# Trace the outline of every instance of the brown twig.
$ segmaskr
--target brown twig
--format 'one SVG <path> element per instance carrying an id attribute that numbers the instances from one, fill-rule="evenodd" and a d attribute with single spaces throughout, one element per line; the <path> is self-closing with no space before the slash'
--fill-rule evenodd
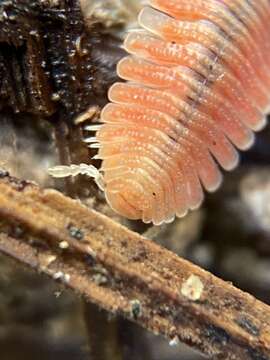
<path id="1" fill-rule="evenodd" d="M 121 226 L 102 215 L 91 210 L 53 190 L 40 190 L 37 186 L 16 180 L 3 173 L 0 182 L 0 251 L 64 283 L 81 295 L 106 310 L 123 316 L 138 323 L 156 334 L 161 334 L 175 341 L 180 340 L 209 356 L 220 359 L 259 360 L 270 360 L 270 308 L 258 300 L 183 259 Z"/>

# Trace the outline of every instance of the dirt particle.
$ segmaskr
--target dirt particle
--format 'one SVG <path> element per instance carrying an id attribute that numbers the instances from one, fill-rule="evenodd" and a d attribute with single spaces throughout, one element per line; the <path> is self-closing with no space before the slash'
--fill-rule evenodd
<path id="1" fill-rule="evenodd" d="M 203 292 L 204 286 L 202 282 L 199 277 L 195 275 L 191 275 L 183 284 L 181 288 L 181 294 L 189 299 L 189 300 L 196 301 L 200 300 L 201 296 Z"/>
<path id="2" fill-rule="evenodd" d="M 107 281 L 107 277 L 102 274 L 95 274 L 93 277 L 93 281 L 98 285 L 103 285 L 107 284 L 108 280 Z"/>
<path id="3" fill-rule="evenodd" d="M 62 250 L 68 249 L 69 245 L 70 244 L 66 241 L 61 241 L 59 244 L 59 248 L 64 249 Z"/>
<path id="4" fill-rule="evenodd" d="M 60 97 L 59 93 L 56 92 L 52 94 L 52 98 L 51 96 L 52 101 L 56 101 L 54 102 L 59 101 L 60 101 L 61 97 Z"/>
<path id="5" fill-rule="evenodd" d="M 12 226 L 11 232 L 11 236 L 18 239 L 22 237 L 24 233 L 24 229 L 21 226 L 17 225 L 13 227 Z"/>
<path id="6" fill-rule="evenodd" d="M 9 175 L 10 174 L 6 171 L 2 169 L 0 169 L 0 178 L 8 177 Z"/>
<path id="7" fill-rule="evenodd" d="M 54 255 L 41 255 L 40 258 L 40 262 L 41 270 L 45 272 L 49 269 L 47 268 L 58 258 Z"/>
<path id="8" fill-rule="evenodd" d="M 62 294 L 62 292 L 60 291 L 55 291 L 54 294 L 56 298 L 59 298 Z"/>
<path id="9" fill-rule="evenodd" d="M 135 300 L 130 301 L 131 309 L 131 314 L 134 319 L 138 319 L 141 315 L 142 313 L 142 309 L 141 302 L 139 300 L 135 299 Z"/>
<path id="10" fill-rule="evenodd" d="M 169 342 L 169 345 L 172 346 L 176 346 L 180 344 L 180 341 L 178 336 L 173 337 Z"/>
<path id="11" fill-rule="evenodd" d="M 86 250 L 88 254 L 88 255 L 94 259 L 96 259 L 97 254 L 96 253 L 89 245 L 86 246 Z"/>
<path id="12" fill-rule="evenodd" d="M 53 276 L 53 279 L 56 280 L 60 280 L 66 283 L 69 283 L 70 279 L 70 275 L 68 274 L 63 273 L 62 271 L 60 271 L 56 272 Z"/>
<path id="13" fill-rule="evenodd" d="M 68 228 L 70 236 L 76 239 L 77 240 L 83 240 L 84 236 L 84 233 L 78 228 L 74 226 L 69 226 L 69 228 Z"/>
<path id="14" fill-rule="evenodd" d="M 48 265 L 52 264 L 56 259 L 57 257 L 54 255 L 49 255 L 49 257 L 48 255 L 46 259 L 47 265 Z"/>

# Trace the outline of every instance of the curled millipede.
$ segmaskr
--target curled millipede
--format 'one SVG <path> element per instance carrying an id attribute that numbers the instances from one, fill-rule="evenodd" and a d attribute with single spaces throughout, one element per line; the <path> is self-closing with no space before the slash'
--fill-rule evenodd
<path id="1" fill-rule="evenodd" d="M 190 210 L 198 208 L 203 200 L 203 188 L 211 192 L 218 188 L 223 179 L 219 167 L 230 171 L 238 164 L 238 153 L 236 149 L 246 150 L 254 143 L 254 132 L 262 129 L 266 122 L 266 116 L 270 101 L 270 0 L 149 0 L 149 6 L 142 10 L 139 16 L 139 23 L 143 29 L 128 33 L 124 46 L 130 55 L 120 61 L 117 68 L 119 76 L 128 82 L 114 84 L 109 91 L 110 102 L 103 110 L 101 115 L 102 125 L 88 130 L 98 130 L 95 137 L 88 138 L 91 147 L 99 148 L 97 158 L 102 160 L 101 169 L 106 199 L 115 211 L 131 219 L 141 219 L 147 223 L 159 224 L 172 221 L 177 216 L 182 217 Z"/>

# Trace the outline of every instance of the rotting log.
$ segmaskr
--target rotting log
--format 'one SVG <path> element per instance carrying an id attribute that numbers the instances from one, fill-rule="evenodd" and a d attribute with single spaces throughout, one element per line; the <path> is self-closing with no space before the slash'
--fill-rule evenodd
<path id="1" fill-rule="evenodd" d="M 90 301 L 112 313 L 121 315 L 139 324 L 156 334 L 161 334 L 175 342 L 179 340 L 213 358 L 224 359 L 255 360 L 270 360 L 270 307 L 191 263 L 96 212 L 54 190 L 41 190 L 36 185 L 10 177 L 7 173 L 2 172 L 0 178 L 0 251 L 5 254 L 65 284 Z"/>

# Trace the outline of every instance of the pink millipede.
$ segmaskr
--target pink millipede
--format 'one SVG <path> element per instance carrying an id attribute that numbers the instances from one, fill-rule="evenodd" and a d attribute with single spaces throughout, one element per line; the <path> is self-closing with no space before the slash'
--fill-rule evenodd
<path id="1" fill-rule="evenodd" d="M 109 91 L 110 102 L 103 110 L 101 116 L 102 125 L 88 130 L 97 130 L 96 136 L 87 140 L 98 149 L 98 158 L 102 160 L 101 172 L 98 181 L 102 180 L 107 201 L 116 212 L 130 219 L 141 219 L 147 223 L 159 224 L 172 221 L 177 216 L 182 217 L 190 210 L 198 208 L 203 200 L 203 190 L 214 191 L 219 187 L 222 177 L 219 166 L 226 170 L 232 170 L 238 163 L 238 149 L 247 150 L 254 141 L 254 132 L 263 128 L 270 103 L 270 0 L 149 0 L 149 5 L 139 13 L 139 23 L 142 29 L 129 33 L 123 45 L 130 55 L 121 60 L 117 67 L 118 75 L 127 82 L 114 84 Z M 93 170 L 93 176 L 97 178 L 97 173 Z"/>

